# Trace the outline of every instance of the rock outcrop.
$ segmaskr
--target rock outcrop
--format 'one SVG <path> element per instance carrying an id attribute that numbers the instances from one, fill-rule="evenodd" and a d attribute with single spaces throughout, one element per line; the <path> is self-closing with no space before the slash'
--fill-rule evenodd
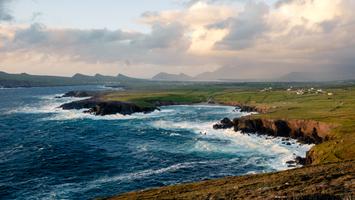
<path id="1" fill-rule="evenodd" d="M 102 116 L 107 115 L 120 114 L 124 115 L 128 115 L 139 112 L 147 113 L 156 110 L 156 107 L 141 107 L 135 104 L 131 103 L 115 101 L 105 101 L 98 99 L 93 98 L 89 99 L 77 101 L 76 101 L 64 104 L 60 106 L 62 109 L 67 110 L 78 109 L 76 110 L 85 109 L 89 109 L 83 112 Z"/>
<path id="2" fill-rule="evenodd" d="M 233 127 L 235 131 L 240 131 L 243 133 L 253 133 L 261 135 L 265 135 L 279 137 L 287 137 L 291 138 L 296 139 L 300 142 L 310 144 L 318 144 L 328 139 L 328 135 L 330 131 L 331 127 L 327 124 L 310 120 L 283 120 L 263 119 L 247 117 L 243 117 L 241 118 L 237 118 L 232 121 L 224 119 L 219 123 L 214 125 L 214 129 L 229 128 Z"/>
<path id="3" fill-rule="evenodd" d="M 239 105 L 238 107 L 240 110 L 240 112 L 250 112 L 248 113 L 252 112 L 256 112 L 260 111 L 257 107 L 245 105 Z"/>
<path id="4" fill-rule="evenodd" d="M 251 113 L 249 112 L 266 113 L 268 111 L 268 107 L 264 106 L 254 106 L 241 103 L 237 102 L 224 102 L 221 104 L 226 105 L 232 106 L 236 107 L 236 110 L 239 110 L 241 112 L 247 112 Z"/>
<path id="5" fill-rule="evenodd" d="M 103 92 L 97 91 L 71 91 L 66 93 L 62 96 L 63 98 L 68 97 L 75 97 L 79 98 L 90 97 L 96 96 L 102 93 Z"/>
<path id="6" fill-rule="evenodd" d="M 263 135 L 278 137 L 282 137 L 295 139 L 302 143 L 311 144 L 319 144 L 325 141 L 329 140 L 329 133 L 331 132 L 332 126 L 328 124 L 311 120 L 284 120 L 264 119 L 248 117 L 243 117 L 241 118 L 237 118 L 233 120 L 226 118 L 221 121 L 213 126 L 214 129 L 221 129 L 234 128 L 235 131 L 239 131 L 243 133 Z M 297 157 L 294 162 L 300 165 L 312 164 L 314 157 L 312 150 L 307 153 L 306 158 Z"/>
<path id="7" fill-rule="evenodd" d="M 213 126 L 214 129 L 228 129 L 233 127 L 234 125 L 233 121 L 232 121 L 228 118 L 223 118 L 225 119 L 221 120 L 221 122 L 214 125 Z"/>

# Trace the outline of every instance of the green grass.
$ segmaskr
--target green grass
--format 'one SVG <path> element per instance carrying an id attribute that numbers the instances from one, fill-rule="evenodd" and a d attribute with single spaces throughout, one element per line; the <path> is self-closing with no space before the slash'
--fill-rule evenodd
<path id="1" fill-rule="evenodd" d="M 154 103 L 158 101 L 175 102 L 181 104 L 186 104 L 206 102 L 212 100 L 217 103 L 232 105 L 236 103 L 245 104 L 267 109 L 266 113 L 254 115 L 253 118 L 286 119 L 296 119 L 313 120 L 331 124 L 335 127 L 330 134 L 331 140 L 316 146 L 312 150 L 318 159 L 314 163 L 323 163 L 351 159 L 355 159 L 355 87 L 350 86 L 322 88 L 328 92 L 333 92 L 333 97 L 326 94 L 310 94 L 298 95 L 293 92 L 286 91 L 285 88 L 266 92 L 262 92 L 257 88 L 235 87 L 219 87 L 209 86 L 211 87 L 195 88 L 188 87 L 184 89 L 140 91 L 131 91 L 111 93 L 103 97 L 106 100 L 131 102 L 141 106 L 147 107 L 154 106 Z"/>

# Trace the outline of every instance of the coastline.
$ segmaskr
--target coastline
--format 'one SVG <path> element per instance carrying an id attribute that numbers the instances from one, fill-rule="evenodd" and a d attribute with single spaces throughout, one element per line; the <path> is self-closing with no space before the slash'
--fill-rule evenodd
<path id="1" fill-rule="evenodd" d="M 59 107 L 65 110 L 78 109 L 76 110 L 87 109 L 83 113 L 88 113 L 93 115 L 100 116 L 110 115 L 114 114 L 129 115 L 136 113 L 142 113 L 146 114 L 160 109 L 161 106 L 180 105 L 187 105 L 200 104 L 234 106 L 242 112 L 252 113 L 252 115 L 245 116 L 231 120 L 227 118 L 215 124 L 213 129 L 222 129 L 233 128 L 235 132 L 240 131 L 241 133 L 250 134 L 265 135 L 275 137 L 282 137 L 288 139 L 296 139 L 298 142 L 308 144 L 315 144 L 315 146 L 308 151 L 305 158 L 297 157 L 295 161 L 289 161 L 291 164 L 295 163 L 301 165 L 310 165 L 317 159 L 313 149 L 318 145 L 330 139 L 330 132 L 335 126 L 311 120 L 299 120 L 277 119 L 271 119 L 256 117 L 252 116 L 259 113 L 266 114 L 270 110 L 266 107 L 260 107 L 252 105 L 243 104 L 238 102 L 217 102 L 211 101 L 194 103 L 190 102 L 159 101 L 151 102 L 152 105 L 142 107 L 134 103 L 128 102 L 107 100 L 103 97 L 111 92 L 103 92 L 71 91 L 58 98 L 75 97 L 87 97 L 87 99 L 65 103 Z"/>
<path id="2" fill-rule="evenodd" d="M 316 164 L 319 164 L 319 160 L 321 160 L 316 149 L 325 142 L 330 142 L 334 139 L 331 135 L 332 131 L 337 127 L 335 125 L 314 120 L 304 119 L 291 119 L 277 118 L 263 117 L 263 114 L 268 114 L 271 110 L 275 110 L 275 108 L 268 108 L 266 105 L 261 107 L 253 105 L 239 103 L 235 102 L 207 101 L 192 102 L 184 101 L 177 102 L 169 100 L 163 100 L 155 101 L 155 99 L 150 99 L 148 106 L 149 110 L 146 113 L 158 110 L 160 106 L 178 105 L 189 105 L 205 103 L 209 105 L 222 105 L 238 107 L 241 112 L 252 112 L 254 115 L 247 116 L 236 119 L 230 120 L 231 124 L 227 124 L 227 128 L 232 128 L 236 131 L 248 134 L 253 134 L 270 136 L 275 137 L 281 137 L 295 139 L 302 143 L 315 144 L 307 153 L 305 158 L 298 158 L 294 161 L 290 161 L 291 164 L 298 164 L 306 166 L 298 169 L 302 172 L 308 168 L 317 169 Z M 132 107 L 141 106 L 134 103 L 129 103 L 130 105 L 129 112 L 125 112 L 125 109 L 122 110 L 122 105 L 128 102 L 122 101 L 114 101 L 108 98 L 104 95 L 96 95 L 91 98 L 99 102 L 89 106 L 100 107 L 102 102 L 107 104 L 120 107 L 116 112 L 121 114 L 128 115 L 138 112 L 142 112 L 142 108 L 136 109 L 131 109 Z M 93 110 L 89 108 L 88 113 L 95 115 L 103 115 L 110 114 L 110 112 L 98 112 L 101 108 Z M 133 192 L 133 193 L 122 194 L 123 199 L 135 199 L 137 193 Z M 291 170 L 287 170 L 286 172 L 278 172 L 273 175 L 265 174 L 265 176 L 283 176 L 283 173 L 287 173 Z M 350 162 L 349 165 L 353 166 L 355 162 Z M 175 192 L 168 194 L 174 197 Z M 223 120 L 219 123 L 224 127 Z M 239 177 L 240 178 L 249 177 L 248 175 Z M 225 178 L 220 180 L 226 181 L 229 178 Z M 327 173 L 333 173 L 328 169 Z M 191 183 L 199 185 L 203 183 Z M 143 104 L 143 108 L 148 105 Z M 165 190 L 163 188 L 155 190 Z M 344 163 L 339 163 L 337 165 L 341 165 Z M 175 186 L 167 186 L 171 188 Z M 220 185 L 214 187 L 221 187 Z M 121 198 L 119 194 L 118 199 Z M 208 184 L 214 184 L 212 182 Z"/>

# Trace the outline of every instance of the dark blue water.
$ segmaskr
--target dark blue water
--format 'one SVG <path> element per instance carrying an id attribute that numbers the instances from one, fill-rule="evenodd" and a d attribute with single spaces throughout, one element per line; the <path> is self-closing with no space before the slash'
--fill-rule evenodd
<path id="1" fill-rule="evenodd" d="M 108 196 L 128 191 L 227 176 L 266 172 L 285 169 L 284 161 L 289 160 L 296 155 L 302 155 L 310 146 L 301 146 L 297 144 L 290 146 L 283 145 L 278 138 L 267 140 L 253 136 L 242 135 L 231 130 L 221 131 L 212 130 L 212 124 L 225 117 L 239 117 L 242 113 L 235 112 L 233 107 L 200 105 L 192 106 L 174 106 L 164 107 L 161 112 L 156 112 L 149 114 L 135 114 L 131 116 L 114 116 L 96 117 L 76 111 L 63 111 L 57 108 L 61 103 L 68 102 L 74 99 L 56 99 L 55 96 L 71 90 L 84 89 L 101 89 L 96 87 L 60 87 L 54 88 L 0 89 L 0 199 L 89 199 Z"/>

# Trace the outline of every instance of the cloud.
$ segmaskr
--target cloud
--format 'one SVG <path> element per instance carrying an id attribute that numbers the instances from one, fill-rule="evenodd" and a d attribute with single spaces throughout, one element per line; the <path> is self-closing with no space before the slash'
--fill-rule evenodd
<path id="1" fill-rule="evenodd" d="M 88 71 L 102 65 L 113 71 L 115 66 L 132 74 L 143 76 L 159 71 L 196 73 L 206 71 L 212 71 L 221 66 L 215 75 L 219 78 L 247 78 L 276 77 L 292 71 L 306 71 L 353 72 L 354 67 L 355 39 L 352 35 L 355 31 L 355 14 L 353 10 L 355 4 L 354 0 L 280 0 L 274 5 L 266 4 L 262 1 L 251 0 L 237 5 L 231 1 L 205 0 L 189 1 L 188 5 L 180 9 L 155 12 L 144 12 L 138 20 L 141 25 L 149 27 L 151 31 L 147 33 L 118 30 L 97 29 L 89 30 L 54 28 L 39 24 L 35 24 L 22 26 L 0 25 L 0 47 L 1 65 L 10 64 L 18 66 L 15 61 L 21 58 L 21 63 L 26 63 L 26 59 L 33 65 L 48 66 L 57 65 L 63 60 L 66 65 L 81 66 L 74 69 L 84 68 L 86 62 Z"/>
<path id="2" fill-rule="evenodd" d="M 66 29 L 51 29 L 41 24 L 33 24 L 26 28 L 20 28 L 14 31 L 11 37 L 6 38 L 4 45 L 0 48 L 0 52 L 35 52 L 61 56 L 68 56 L 75 60 L 80 60 L 93 63 L 100 62 L 115 62 L 125 60 L 129 60 L 136 63 L 172 64 L 171 61 L 179 61 L 178 55 L 189 47 L 189 41 L 183 37 L 183 27 L 178 24 L 174 23 L 165 25 L 157 24 L 152 27 L 151 33 L 146 34 L 134 32 L 127 32 L 120 30 L 113 31 L 105 29 L 88 30 Z M 163 54 L 167 58 L 162 58 Z"/>
<path id="3" fill-rule="evenodd" d="M 10 21 L 14 18 L 13 17 L 9 12 L 7 5 L 10 1 L 11 0 L 0 0 L 0 22 L 3 21 Z"/>
<path id="4" fill-rule="evenodd" d="M 221 41 L 216 44 L 217 48 L 226 49 L 231 49 L 238 50 L 246 48 L 252 46 L 256 39 L 266 31 L 268 27 L 265 22 L 264 18 L 269 12 L 269 6 L 264 3 L 260 2 L 257 3 L 253 1 L 249 1 L 246 5 L 243 12 L 239 13 L 239 15 L 233 18 L 231 18 L 221 23 L 216 24 L 215 26 L 223 28 L 229 28 L 229 34 Z"/>

